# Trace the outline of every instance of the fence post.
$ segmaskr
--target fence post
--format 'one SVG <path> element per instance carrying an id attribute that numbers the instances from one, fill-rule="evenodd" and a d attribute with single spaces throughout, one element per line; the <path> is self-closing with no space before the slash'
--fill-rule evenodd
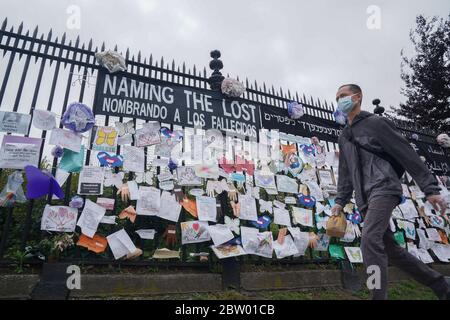
<path id="1" fill-rule="evenodd" d="M 212 90 L 220 90 L 222 81 L 224 80 L 224 77 L 220 71 L 223 67 L 223 62 L 219 59 L 221 56 L 221 54 L 219 50 L 212 50 L 210 54 L 211 58 L 213 58 L 209 65 L 213 72 L 209 78 L 208 81 L 209 85 Z"/>

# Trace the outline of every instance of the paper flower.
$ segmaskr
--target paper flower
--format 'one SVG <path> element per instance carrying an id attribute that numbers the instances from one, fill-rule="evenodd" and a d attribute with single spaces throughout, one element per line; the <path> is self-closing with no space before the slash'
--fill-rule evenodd
<path id="1" fill-rule="evenodd" d="M 222 81 L 221 88 L 222 93 L 230 97 L 240 97 L 246 90 L 245 86 L 240 82 L 234 79 L 230 78 L 227 78 Z"/>
<path id="2" fill-rule="evenodd" d="M 450 137 L 446 134 L 439 134 L 436 139 L 438 144 L 446 148 L 450 148 Z"/>
<path id="3" fill-rule="evenodd" d="M 108 51 L 100 52 L 95 54 L 97 61 L 101 66 L 105 68 L 111 73 L 119 72 L 120 71 L 124 71 L 127 69 L 125 60 L 118 52 L 109 50 Z"/>
<path id="4" fill-rule="evenodd" d="M 302 104 L 293 101 L 288 103 L 287 106 L 288 113 L 290 118 L 294 119 L 298 119 L 302 117 L 304 114 L 304 108 Z"/>
<path id="5" fill-rule="evenodd" d="M 82 197 L 78 196 L 74 196 L 69 203 L 69 207 L 81 209 L 79 208 L 82 208 L 84 204 L 84 199 Z"/>
<path id="6" fill-rule="evenodd" d="M 93 113 L 91 109 L 86 105 L 79 102 L 70 103 L 60 122 L 64 125 L 64 127 L 77 133 L 81 133 L 85 132 L 89 130 L 94 126 L 95 122 L 95 118 Z"/>
<path id="7" fill-rule="evenodd" d="M 61 188 L 58 183 L 55 179 L 50 172 L 44 172 L 40 170 L 36 167 L 29 165 L 25 167 L 25 171 L 27 179 L 27 188 L 26 197 L 29 199 L 36 199 L 46 195 L 49 196 L 56 195 L 60 199 L 64 198 L 64 194 Z"/>
<path id="8" fill-rule="evenodd" d="M 59 158 L 63 156 L 64 150 L 62 147 L 58 146 L 54 146 L 51 151 L 51 155 L 54 157 Z"/>

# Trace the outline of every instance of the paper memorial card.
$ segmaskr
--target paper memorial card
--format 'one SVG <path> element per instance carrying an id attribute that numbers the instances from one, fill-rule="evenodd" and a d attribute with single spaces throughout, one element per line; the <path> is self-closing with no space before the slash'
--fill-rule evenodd
<path id="1" fill-rule="evenodd" d="M 266 189 L 274 189 L 276 190 L 275 176 L 272 174 L 266 174 L 260 171 L 255 171 L 254 173 L 255 185 Z"/>
<path id="2" fill-rule="evenodd" d="M 186 222 L 181 222 L 181 241 L 183 245 L 186 244 L 205 242 L 211 240 L 211 237 L 208 231 L 208 222 L 202 221 L 188 221 Z"/>
<path id="3" fill-rule="evenodd" d="M 75 230 L 78 213 L 78 209 L 65 206 L 51 206 L 47 204 L 44 209 L 41 221 L 41 230 L 53 231 L 60 232 L 74 232 Z"/>
<path id="4" fill-rule="evenodd" d="M 145 156 L 144 149 L 132 146 L 123 146 L 123 159 L 124 157 L 123 165 L 123 169 L 124 171 L 141 173 L 145 172 Z"/>
<path id="5" fill-rule="evenodd" d="M 156 233 L 156 230 L 152 229 L 140 229 L 135 231 L 140 237 L 142 239 L 153 240 Z"/>
<path id="6" fill-rule="evenodd" d="M 274 210 L 274 223 L 276 224 L 290 227 L 291 225 L 290 215 L 288 210 L 275 207 Z"/>
<path id="7" fill-rule="evenodd" d="M 133 140 L 133 135 L 131 134 L 127 134 L 123 136 L 119 136 L 117 140 L 117 144 L 120 145 L 128 145 L 132 144 Z"/>
<path id="8" fill-rule="evenodd" d="M 296 179 L 289 178 L 288 176 L 282 175 L 278 175 L 276 176 L 277 184 L 277 188 L 279 192 L 293 193 L 296 194 L 298 193 L 298 185 L 296 181 Z"/>
<path id="9" fill-rule="evenodd" d="M 190 166 L 183 166 L 177 168 L 177 174 L 178 184 L 182 186 L 201 186 L 202 184 L 202 178 L 198 177 L 195 173 L 195 171 L 194 167 Z"/>
<path id="10" fill-rule="evenodd" d="M 211 225 L 206 227 L 210 235 L 215 246 L 221 245 L 229 241 L 234 238 L 234 236 L 230 229 L 227 225 L 219 224 L 215 224 L 217 225 Z"/>
<path id="11" fill-rule="evenodd" d="M 300 228 L 295 227 L 288 227 L 288 229 L 291 235 L 292 236 L 298 252 L 299 253 L 294 256 L 300 256 L 305 255 L 306 249 L 308 248 L 309 244 L 309 233 L 300 231 Z"/>
<path id="12" fill-rule="evenodd" d="M 258 229 L 254 228 L 245 227 L 241 227 L 241 235 L 242 245 L 244 249 L 247 254 L 252 254 L 268 258 L 272 258 L 273 250 L 273 239 L 272 232 L 268 231 L 260 233 Z"/>
<path id="13" fill-rule="evenodd" d="M 434 261 L 433 259 L 426 249 L 420 248 L 417 249 L 418 257 L 422 262 L 426 264 L 433 263 Z"/>
<path id="14" fill-rule="evenodd" d="M 96 126 L 94 132 L 95 130 L 94 138 L 92 144 L 92 150 L 98 151 L 102 151 L 110 153 L 117 153 L 117 147 L 118 133 L 115 127 L 107 126 Z"/>
<path id="15" fill-rule="evenodd" d="M 116 260 L 136 251 L 137 249 L 129 236 L 124 229 L 122 229 L 106 237 L 110 248 Z"/>
<path id="16" fill-rule="evenodd" d="M 427 235 L 429 240 L 439 242 L 441 242 L 441 238 L 439 232 L 434 228 L 427 228 L 426 231 Z"/>
<path id="17" fill-rule="evenodd" d="M 155 216 L 159 214 L 161 203 L 161 194 L 160 190 L 154 187 L 150 187 L 140 186 L 139 189 L 139 198 L 136 203 L 136 211 L 138 215 Z"/>
<path id="18" fill-rule="evenodd" d="M 441 229 L 445 229 L 445 219 L 440 215 L 431 215 L 429 221 L 430 219 L 430 223 L 433 227 Z"/>
<path id="19" fill-rule="evenodd" d="M 327 251 L 328 249 L 329 244 L 330 240 L 330 237 L 324 233 L 320 233 L 319 235 L 318 233 L 319 238 L 317 241 L 317 246 L 313 249 L 316 251 Z"/>
<path id="20" fill-rule="evenodd" d="M 56 115 L 52 112 L 45 110 L 41 110 L 35 109 L 33 112 L 33 118 L 32 122 L 33 126 L 39 129 L 44 130 L 51 130 L 55 128 L 56 126 Z"/>
<path id="21" fill-rule="evenodd" d="M 262 199 L 260 199 L 258 200 L 259 204 L 259 209 L 260 213 L 264 213 L 266 212 L 272 214 L 273 212 L 273 203 L 270 201 L 266 201 Z"/>
<path id="22" fill-rule="evenodd" d="M 431 249 L 432 251 L 441 262 L 450 262 L 450 245 L 440 244 L 434 244 Z"/>
<path id="23" fill-rule="evenodd" d="M 161 195 L 160 203 L 162 204 L 160 207 L 158 215 L 159 217 L 170 221 L 177 222 L 178 222 L 180 214 L 181 208 L 181 206 L 177 200 L 176 201 L 175 195 L 170 193 L 171 192 L 163 191 Z"/>
<path id="24" fill-rule="evenodd" d="M 115 215 L 111 215 L 107 216 L 105 215 L 100 221 L 100 223 L 107 224 L 115 225 L 117 224 L 116 219 L 117 216 Z"/>
<path id="25" fill-rule="evenodd" d="M 144 123 L 142 128 L 137 130 L 135 135 L 136 143 L 137 147 L 142 147 L 159 144 L 161 141 L 160 127 L 160 123 L 155 121 L 150 121 L 152 122 Z"/>
<path id="26" fill-rule="evenodd" d="M 207 179 L 218 179 L 219 175 L 219 167 L 217 163 L 201 163 L 203 164 L 198 164 L 194 166 L 194 168 L 196 176 Z"/>
<path id="27" fill-rule="evenodd" d="M 3 132 L 19 134 L 27 134 L 29 126 L 31 119 L 31 114 L 25 114 L 14 112 L 0 111 L 0 131 Z"/>
<path id="28" fill-rule="evenodd" d="M 433 244 L 433 242 L 428 239 L 427 234 L 426 236 L 425 230 L 420 229 L 416 229 L 416 232 L 418 236 L 419 240 L 419 248 L 430 249 Z"/>
<path id="29" fill-rule="evenodd" d="M 399 207 L 402 212 L 403 216 L 406 220 L 412 220 L 418 217 L 418 213 L 416 208 L 414 204 L 411 199 L 406 199 L 404 203 L 399 205 Z"/>
<path id="30" fill-rule="evenodd" d="M 246 253 L 242 247 L 243 246 L 237 245 L 223 245 L 219 246 L 211 246 L 211 248 L 214 252 L 219 260 L 220 259 L 221 259 L 245 255 Z"/>
<path id="31" fill-rule="evenodd" d="M 107 210 L 113 210 L 114 208 L 115 199 L 108 198 L 98 197 L 96 203 L 97 201 L 97 204 L 103 207 Z"/>
<path id="32" fill-rule="evenodd" d="M 86 166 L 82 168 L 79 176 L 78 191 L 77 193 L 81 195 L 99 195 L 103 194 L 103 185 L 105 173 L 105 167 Z"/>
<path id="33" fill-rule="evenodd" d="M 329 151 L 331 152 L 326 152 L 326 156 L 325 161 L 328 166 L 333 167 L 337 167 L 339 164 L 339 157 L 336 153 L 335 151 Z"/>
<path id="34" fill-rule="evenodd" d="M 95 235 L 99 224 L 104 215 L 105 215 L 106 209 L 88 199 L 86 199 L 84 208 L 76 225 L 80 226 L 82 233 L 87 236 L 91 238 Z"/>
<path id="35" fill-rule="evenodd" d="M 275 252 L 277 258 L 280 259 L 290 256 L 294 256 L 298 254 L 299 254 L 299 252 L 296 246 L 294 241 L 290 235 L 287 235 L 284 239 L 283 245 L 276 241 L 273 242 L 273 248 Z"/>
<path id="36" fill-rule="evenodd" d="M 133 181 L 128 181 L 127 183 L 130 195 L 130 200 L 137 200 L 140 198 L 139 187 L 136 181 L 132 180 Z"/>
<path id="37" fill-rule="evenodd" d="M 399 228 L 403 229 L 405 231 L 405 235 L 408 239 L 415 240 L 416 236 L 416 230 L 414 225 L 415 224 L 411 222 L 406 220 L 397 220 L 397 224 Z"/>
<path id="38" fill-rule="evenodd" d="M 350 262 L 353 263 L 363 263 L 363 259 L 361 249 L 358 247 L 344 247 L 344 249 Z"/>
<path id="39" fill-rule="evenodd" d="M 258 219 L 256 205 L 256 199 L 247 193 L 246 195 L 239 195 L 240 211 L 239 219 L 244 220 L 257 221 Z"/>
<path id="40" fill-rule="evenodd" d="M 332 170 L 330 169 L 318 169 L 318 176 L 320 184 L 323 187 L 328 186 L 336 186 L 336 181 Z"/>
<path id="41" fill-rule="evenodd" d="M 201 221 L 207 221 L 216 222 L 217 218 L 217 211 L 216 198 L 205 196 L 197 196 L 196 198 L 196 202 L 198 215 L 198 219 Z"/>
<path id="42" fill-rule="evenodd" d="M 82 136 L 72 131 L 58 128 L 51 129 L 51 132 L 48 144 L 52 145 L 56 145 L 70 150 L 78 154 L 81 150 L 82 140 Z"/>
<path id="43" fill-rule="evenodd" d="M 39 163 L 39 156 L 41 145 L 43 140 L 39 138 L 33 138 L 9 135 L 5 135 L 4 134 L 0 151 L 0 168 L 15 169 L 24 169 L 25 166 L 29 165 L 33 165 L 38 167 Z"/>
<path id="44" fill-rule="evenodd" d="M 310 192 L 310 195 L 314 197 L 316 200 L 317 201 L 324 201 L 323 193 L 319 185 L 314 181 L 306 181 L 305 183 L 307 186 Z"/>
<path id="45" fill-rule="evenodd" d="M 316 170 L 313 168 L 304 168 L 304 170 L 300 173 L 299 177 L 302 183 L 305 183 L 309 181 L 312 181 L 317 183 L 317 179 Z"/>
<path id="46" fill-rule="evenodd" d="M 314 226 L 313 215 L 313 211 L 308 209 L 300 208 L 296 207 L 292 207 L 293 223 L 296 224 L 300 224 L 307 227 L 312 227 Z"/>

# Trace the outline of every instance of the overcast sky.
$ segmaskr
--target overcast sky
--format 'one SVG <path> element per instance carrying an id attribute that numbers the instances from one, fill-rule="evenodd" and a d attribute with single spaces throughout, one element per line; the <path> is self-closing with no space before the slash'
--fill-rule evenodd
<path id="1" fill-rule="evenodd" d="M 39 25 L 41 33 L 53 28 L 55 36 L 67 32 L 69 39 L 75 39 L 78 33 L 86 43 L 91 37 L 97 46 L 103 41 L 112 49 L 116 43 L 123 52 L 128 46 L 133 54 L 141 50 L 144 56 L 165 57 L 169 62 L 173 59 L 180 64 L 185 61 L 188 66 L 196 65 L 201 68 L 208 66 L 210 49 L 220 49 L 224 64 L 224 73 L 280 87 L 329 101 L 333 101 L 336 89 L 340 84 L 350 82 L 360 84 L 365 94 L 364 109 L 372 110 L 371 100 L 379 97 L 385 106 L 397 106 L 402 99 L 400 92 L 402 84 L 400 77 L 400 50 L 411 52 L 409 30 L 414 27 L 416 14 L 447 16 L 450 11 L 450 0 L 372 0 L 310 1 L 288 0 L 225 0 L 94 0 L 71 1 L 57 0 L 0 0 L 0 18 L 8 17 L 9 25 L 24 22 L 26 28 L 33 29 L 35 25 Z M 67 28 L 67 19 L 74 16 L 66 12 L 71 5 L 76 5 L 80 10 L 80 29 Z M 366 22 L 374 16 L 366 11 L 373 4 L 380 9 L 380 29 L 369 29 Z"/>

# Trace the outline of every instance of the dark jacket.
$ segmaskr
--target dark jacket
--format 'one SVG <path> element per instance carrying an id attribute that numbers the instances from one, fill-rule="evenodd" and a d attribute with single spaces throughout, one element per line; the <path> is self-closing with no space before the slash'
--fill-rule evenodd
<path id="1" fill-rule="evenodd" d="M 354 118 L 350 129 L 349 124 L 344 128 L 339 138 L 339 162 L 338 191 L 335 202 L 343 207 L 348 203 L 354 190 L 357 207 L 364 210 L 371 197 L 378 195 L 393 195 L 402 196 L 402 189 L 400 180 L 394 168 L 386 158 L 377 155 L 382 154 L 388 154 L 400 164 L 413 178 L 426 196 L 439 193 L 438 183 L 436 178 L 428 169 L 406 139 L 397 130 L 391 121 L 383 117 L 377 116 L 368 112 L 362 111 Z M 358 155 L 355 145 L 351 140 L 351 132 L 353 133 L 353 137 L 360 146 L 359 151 L 362 166 L 358 165 Z M 361 184 L 360 166 L 363 173 L 363 184 Z M 375 151 L 375 154 L 369 151 Z"/>

